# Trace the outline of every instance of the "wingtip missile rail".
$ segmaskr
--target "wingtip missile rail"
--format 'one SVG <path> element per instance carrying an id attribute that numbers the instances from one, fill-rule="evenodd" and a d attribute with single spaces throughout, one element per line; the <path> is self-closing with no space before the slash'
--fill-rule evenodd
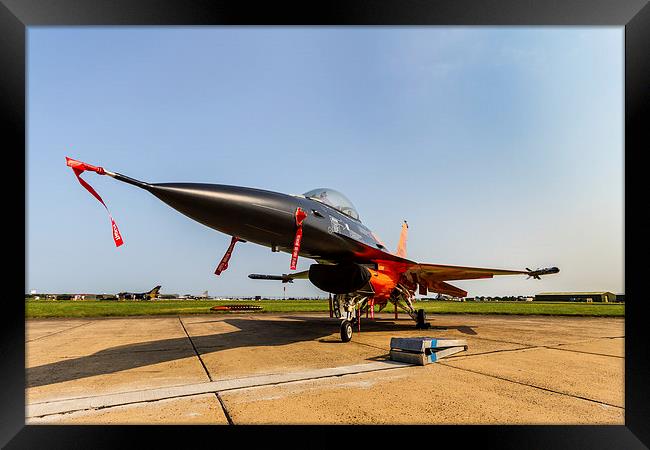
<path id="1" fill-rule="evenodd" d="M 541 279 L 540 276 L 557 273 L 560 271 L 558 267 L 549 267 L 551 268 L 546 268 L 534 270 L 534 271 L 528 268 L 526 268 L 528 278 Z"/>

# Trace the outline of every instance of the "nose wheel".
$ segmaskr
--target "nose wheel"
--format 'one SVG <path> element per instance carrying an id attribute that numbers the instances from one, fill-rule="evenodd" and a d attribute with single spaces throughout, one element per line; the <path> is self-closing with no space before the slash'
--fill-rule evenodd
<path id="1" fill-rule="evenodd" d="M 352 323 L 348 320 L 343 320 L 341 324 L 340 329 L 341 338 L 342 342 L 349 342 L 351 339 L 353 334 L 353 330 Z"/>

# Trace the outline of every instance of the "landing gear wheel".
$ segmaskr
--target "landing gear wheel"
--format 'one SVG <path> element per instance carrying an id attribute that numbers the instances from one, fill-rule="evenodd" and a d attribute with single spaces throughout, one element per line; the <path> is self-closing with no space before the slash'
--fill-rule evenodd
<path id="1" fill-rule="evenodd" d="M 419 309 L 417 312 L 416 328 L 421 329 L 426 329 L 430 327 L 430 324 L 426 322 L 426 314 L 424 310 L 425 309 Z"/>
<path id="2" fill-rule="evenodd" d="M 353 333 L 353 328 L 351 322 L 347 320 L 344 320 L 341 324 L 340 330 L 341 338 L 342 342 L 348 342 L 351 340 Z"/>

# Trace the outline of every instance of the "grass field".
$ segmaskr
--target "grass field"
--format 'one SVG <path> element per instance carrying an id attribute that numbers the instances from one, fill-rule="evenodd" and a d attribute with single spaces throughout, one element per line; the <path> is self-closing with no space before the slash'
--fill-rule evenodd
<path id="1" fill-rule="evenodd" d="M 148 315 L 205 314 L 234 314 L 229 312 L 213 312 L 209 310 L 214 305 L 245 304 L 261 305 L 264 309 L 255 313 L 329 312 L 328 300 L 276 300 L 242 301 L 188 300 L 120 301 L 76 301 L 26 300 L 26 318 L 137 316 Z M 624 316 L 625 304 L 603 303 L 528 302 L 473 302 L 429 301 L 415 303 L 415 309 L 423 308 L 428 314 L 496 314 L 541 315 L 594 316 Z M 385 307 L 384 312 L 394 312 L 393 305 Z M 406 316 L 400 310 L 400 317 Z"/>

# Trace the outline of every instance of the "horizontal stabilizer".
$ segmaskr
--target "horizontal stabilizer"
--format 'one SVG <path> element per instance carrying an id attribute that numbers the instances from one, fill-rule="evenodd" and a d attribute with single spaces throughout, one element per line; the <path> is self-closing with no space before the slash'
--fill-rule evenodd
<path id="1" fill-rule="evenodd" d="M 439 281 L 431 281 L 426 284 L 428 284 L 428 290 L 437 293 L 454 296 L 455 297 L 466 297 L 468 292 L 464 290 L 445 282 Z"/>

